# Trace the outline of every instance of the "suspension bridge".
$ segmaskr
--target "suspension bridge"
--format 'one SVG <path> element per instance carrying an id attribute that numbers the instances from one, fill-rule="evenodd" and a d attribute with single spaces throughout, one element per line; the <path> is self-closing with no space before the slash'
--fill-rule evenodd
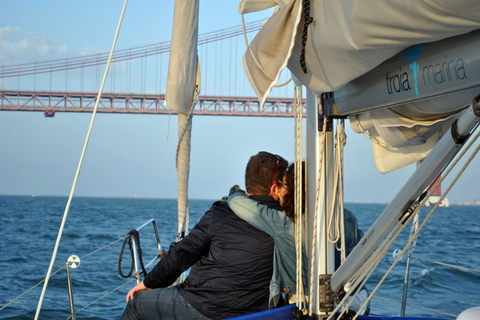
<path id="1" fill-rule="evenodd" d="M 292 117 L 294 112 L 293 83 L 274 89 L 264 105 L 260 105 L 243 72 L 241 64 L 242 56 L 246 49 L 248 37 L 252 38 L 261 27 L 261 20 L 243 25 L 199 35 L 198 46 L 198 58 L 200 63 L 201 89 L 199 99 L 193 114 L 202 115 L 260 116 Z M 98 92 L 108 58 L 109 52 L 47 61 L 0 66 L 0 110 L 21 111 L 41 111 L 48 117 L 53 117 L 56 112 L 93 112 Z M 96 112 L 115 113 L 171 114 L 176 113 L 165 106 L 165 91 L 170 49 L 170 42 L 162 42 L 133 48 L 119 50 L 114 53 L 106 83 Z M 280 82 L 287 82 L 291 75 L 286 72 L 280 76 Z"/>

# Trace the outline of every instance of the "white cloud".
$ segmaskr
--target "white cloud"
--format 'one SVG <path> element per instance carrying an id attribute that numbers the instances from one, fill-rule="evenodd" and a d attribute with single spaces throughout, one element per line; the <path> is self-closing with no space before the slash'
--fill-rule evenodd
<path id="1" fill-rule="evenodd" d="M 20 34 L 20 28 L 16 27 L 5 26 L 7 27 L 0 28 L 0 40 L 5 39 L 10 39 Z"/>
<path id="2" fill-rule="evenodd" d="M 0 65 L 6 65 L 56 59 L 63 57 L 67 54 L 67 47 L 65 43 L 56 41 L 49 35 L 44 33 L 31 33 L 23 34 L 20 28 L 7 26 L 0 28 Z"/>
<path id="3" fill-rule="evenodd" d="M 90 47 L 86 47 L 76 50 L 75 55 L 76 56 L 83 56 L 95 54 L 99 53 L 103 53 L 105 51 L 100 51 L 97 49 Z"/>

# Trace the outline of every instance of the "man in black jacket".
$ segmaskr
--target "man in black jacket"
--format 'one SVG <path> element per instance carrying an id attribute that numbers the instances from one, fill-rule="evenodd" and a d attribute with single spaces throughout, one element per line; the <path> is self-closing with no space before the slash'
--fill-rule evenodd
<path id="1" fill-rule="evenodd" d="M 269 235 L 237 217 L 223 200 L 214 203 L 188 235 L 180 242 L 168 251 L 141 283 L 134 287 L 127 295 L 127 307 L 120 319 L 223 319 L 268 309 L 269 285 L 273 270 L 273 241 Z M 281 209 L 278 199 L 278 182 L 283 179 L 288 163 L 282 157 L 265 152 L 261 152 L 251 157 L 246 169 L 245 180 L 247 192 L 251 190 L 252 198 L 275 209 Z M 185 282 L 168 288 L 184 271 L 191 267 L 190 272 Z"/>

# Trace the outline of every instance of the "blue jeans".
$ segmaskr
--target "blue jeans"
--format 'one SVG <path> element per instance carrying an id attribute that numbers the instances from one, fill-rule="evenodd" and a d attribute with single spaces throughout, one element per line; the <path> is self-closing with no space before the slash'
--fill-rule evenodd
<path id="1" fill-rule="evenodd" d="M 120 320 L 130 320 L 151 319 L 168 320 L 172 319 L 185 320 L 189 319 L 210 320 L 210 318 L 205 317 L 186 301 L 176 288 L 172 287 L 167 288 L 161 288 L 149 290 L 143 290 L 135 293 L 134 298 L 128 302 L 127 306 Z"/>

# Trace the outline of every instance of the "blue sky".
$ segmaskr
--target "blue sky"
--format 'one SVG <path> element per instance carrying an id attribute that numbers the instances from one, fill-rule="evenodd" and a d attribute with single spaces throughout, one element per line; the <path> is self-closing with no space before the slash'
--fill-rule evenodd
<path id="1" fill-rule="evenodd" d="M 134 115 L 98 114 L 92 134 L 76 191 L 77 196 L 140 197 L 177 198 L 177 183 L 175 164 L 175 154 L 177 139 L 177 118 L 163 115 Z M 4 2 L 0 14 L 0 66 L 12 64 L 58 59 L 109 51 L 124 1 L 101 0 L 48 1 L 22 0 Z M 92 114 L 57 113 L 54 118 L 44 118 L 42 113 L 1 111 L 0 116 L 0 194 L 68 195 L 78 163 Z M 195 116 L 193 120 L 190 184 L 190 198 L 217 199 L 227 194 L 229 187 L 235 184 L 244 185 L 243 174 L 248 158 L 259 151 L 264 150 L 283 155 L 289 161 L 293 161 L 293 119 Z M 369 139 L 352 132 L 347 120 L 347 144 L 345 154 L 345 201 L 388 202 L 413 172 L 413 166 L 385 175 L 380 174 L 375 167 Z M 172 23 L 173 1 L 129 1 L 116 49 L 124 49 L 170 40 Z M 199 34 L 242 24 L 236 1 L 203 1 L 200 5 Z M 477 197 L 478 175 L 471 167 L 460 181 L 464 185 L 455 187 L 447 198 L 452 202 L 474 201 Z M 270 16 L 268 12 L 245 16 L 247 21 L 255 21 Z"/>

